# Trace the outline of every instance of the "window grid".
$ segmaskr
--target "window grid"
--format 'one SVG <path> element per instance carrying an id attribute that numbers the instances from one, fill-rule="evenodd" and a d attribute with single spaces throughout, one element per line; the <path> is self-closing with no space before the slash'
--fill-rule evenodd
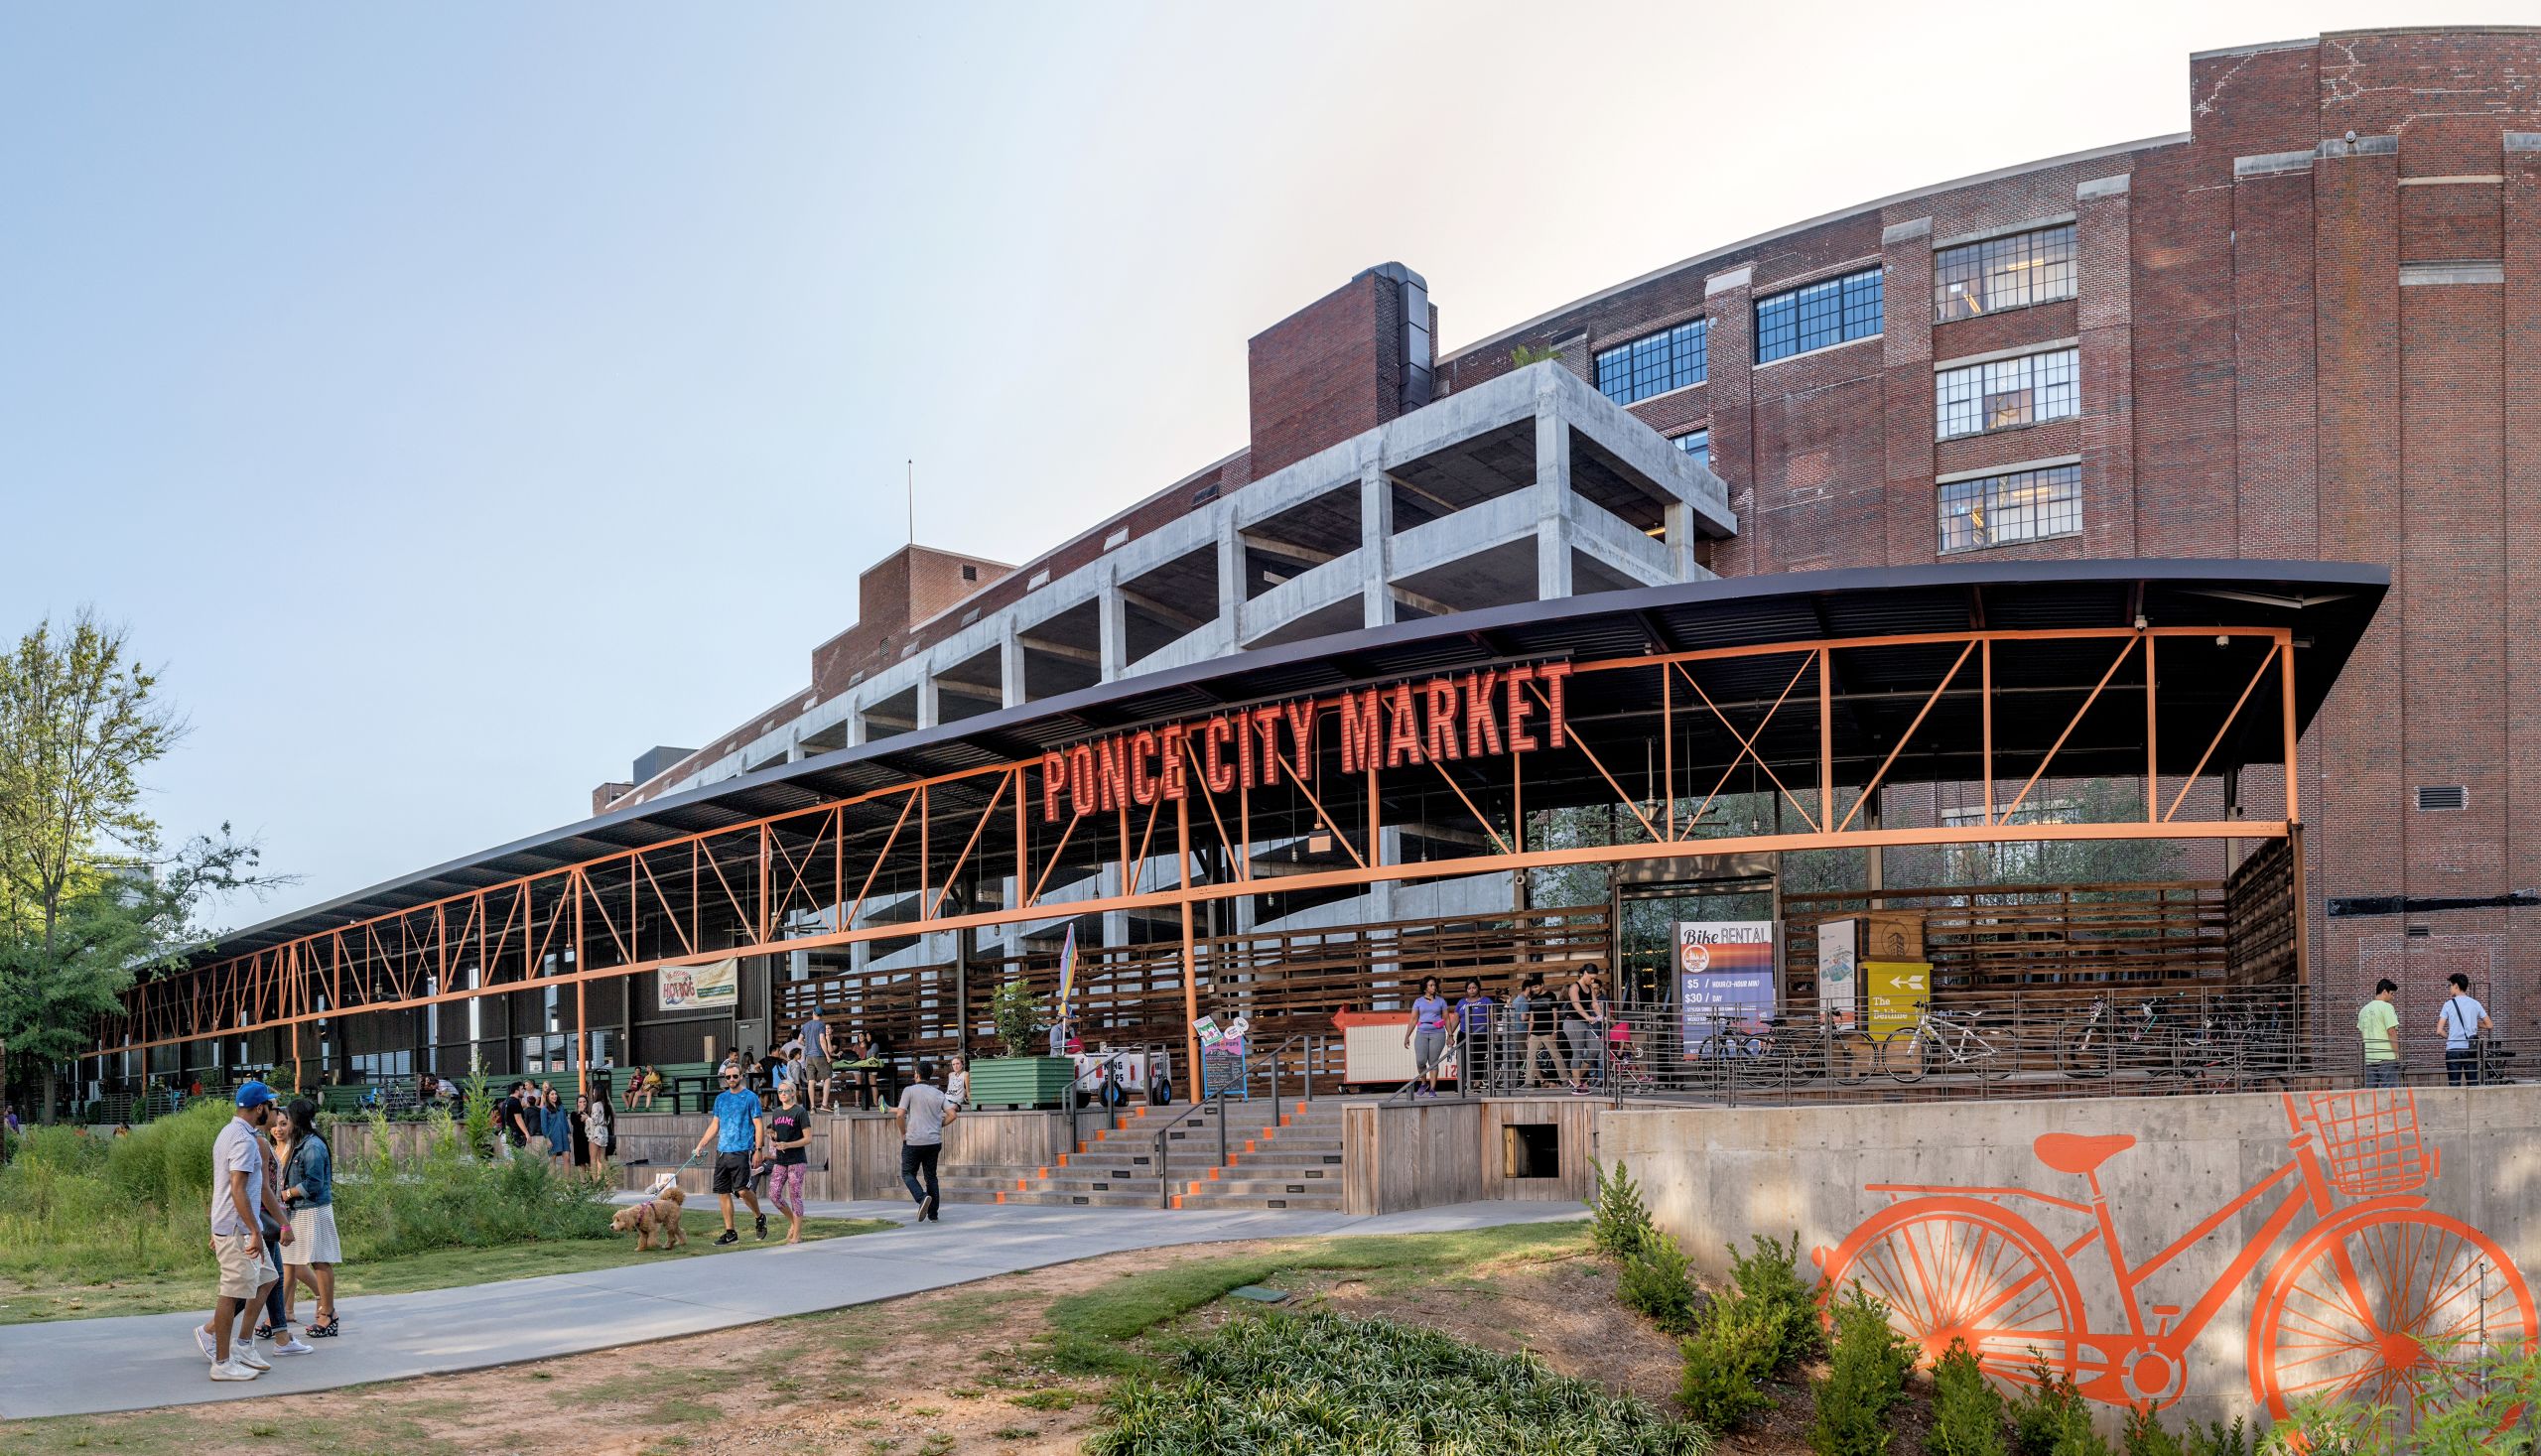
<path id="1" fill-rule="evenodd" d="M 1611 399 L 1626 404 L 1706 381 L 1708 319 L 1697 320 L 1594 354 L 1597 388 Z"/>
<path id="2" fill-rule="evenodd" d="M 1761 300 L 1755 306 L 1757 363 L 1763 363 L 1882 332 L 1883 270 L 1874 268 Z"/>
<path id="3" fill-rule="evenodd" d="M 2074 297 L 2077 288 L 2073 225 L 2067 224 L 1937 251 L 1935 255 L 1935 322 L 1972 318 L 1982 314 Z"/>
<path id="4" fill-rule="evenodd" d="M 1944 554 L 2075 534 L 2080 532 L 2079 465 L 2071 463 L 1945 483 L 1939 487 L 1939 551 Z"/>
<path id="5" fill-rule="evenodd" d="M 1708 468 L 1710 456 L 1709 433 L 1707 428 L 1672 438 L 1672 442 L 1675 447 L 1698 464 Z"/>
<path id="6" fill-rule="evenodd" d="M 2068 348 L 1942 371 L 1937 375 L 1937 439 L 1944 440 L 2022 427 L 2078 415 L 2078 349 Z"/>

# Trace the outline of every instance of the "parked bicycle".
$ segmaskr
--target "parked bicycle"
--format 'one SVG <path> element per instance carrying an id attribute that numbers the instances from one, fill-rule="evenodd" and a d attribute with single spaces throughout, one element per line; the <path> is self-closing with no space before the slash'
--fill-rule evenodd
<path id="1" fill-rule="evenodd" d="M 1927 1006 L 1913 1025 L 1879 1042 L 1878 1069 L 1902 1085 L 1919 1082 L 1934 1071 L 1970 1073 L 1990 1082 L 2009 1078 L 2016 1063 L 1996 1041 L 1979 1032 L 1976 1024 L 1984 1013 L 1981 1009 L 1939 1009 Z"/>

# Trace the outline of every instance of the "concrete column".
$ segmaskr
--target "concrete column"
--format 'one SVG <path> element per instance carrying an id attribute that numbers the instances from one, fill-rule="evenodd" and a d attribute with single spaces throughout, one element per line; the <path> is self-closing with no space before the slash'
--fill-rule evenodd
<path id="1" fill-rule="evenodd" d="M 1222 524 L 1216 541 L 1219 614 L 1227 629 L 1232 648 L 1241 648 L 1244 641 L 1243 615 L 1246 598 L 1244 548 L 1234 510 L 1222 511 Z"/>
<path id="2" fill-rule="evenodd" d="M 1552 396 L 1548 393 L 1538 396 L 1536 420 L 1537 480 L 1534 486 L 1537 502 L 1538 557 L 1538 600 L 1550 600 L 1572 595 L 1571 550 L 1571 525 L 1567 510 L 1570 493 L 1570 442 L 1567 422 L 1559 415 Z"/>
<path id="3" fill-rule="evenodd" d="M 863 745 L 870 740 L 864 718 L 864 703 L 851 699 L 851 705 L 845 717 L 844 727 L 845 746 Z"/>
<path id="4" fill-rule="evenodd" d="M 1391 540 L 1393 533 L 1391 487 L 1380 460 L 1373 457 L 1365 463 L 1360 485 L 1360 510 L 1362 521 L 1362 555 L 1365 600 L 1363 624 L 1372 627 L 1390 624 L 1395 620 L 1394 601 L 1391 590 Z"/>
<path id="5" fill-rule="evenodd" d="M 1680 582 L 1693 580 L 1695 576 L 1694 536 L 1691 507 L 1680 501 L 1673 501 L 1664 507 L 1665 543 L 1669 551 L 1670 567 L 1673 580 Z"/>
<path id="6" fill-rule="evenodd" d="M 1113 564 L 1107 563 L 1098 600 L 1100 669 L 1102 682 L 1111 682 L 1123 677 L 1127 664 L 1125 605 Z"/>
<path id="7" fill-rule="evenodd" d="M 1380 879 L 1369 886 L 1369 913 L 1372 921 L 1383 922 L 1395 919 L 1398 882 Z M 1378 863 L 1398 864 L 1403 861 L 1403 833 L 1400 828 L 1386 827 L 1379 830 Z"/>
<path id="8" fill-rule="evenodd" d="M 935 727 L 940 721 L 940 694 L 937 682 L 931 674 L 922 671 L 915 685 L 915 727 L 921 730 Z"/>
<path id="9" fill-rule="evenodd" d="M 1002 706 L 1010 708 L 1023 704 L 1027 697 L 1027 684 L 1025 658 L 1017 630 L 1009 624 L 1003 633 L 1001 642 L 1001 690 Z"/>

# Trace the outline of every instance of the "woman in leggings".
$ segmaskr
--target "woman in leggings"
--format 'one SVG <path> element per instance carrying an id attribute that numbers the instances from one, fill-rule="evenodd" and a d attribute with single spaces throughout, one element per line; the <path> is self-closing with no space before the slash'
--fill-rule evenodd
<path id="1" fill-rule="evenodd" d="M 1414 1097 L 1434 1097 L 1438 1072 L 1447 1047 L 1450 1007 L 1441 993 L 1441 984 L 1436 976 L 1422 979 L 1419 995 L 1412 1004 L 1412 1020 L 1406 1031 L 1404 1044 L 1413 1049 L 1418 1082 Z"/>

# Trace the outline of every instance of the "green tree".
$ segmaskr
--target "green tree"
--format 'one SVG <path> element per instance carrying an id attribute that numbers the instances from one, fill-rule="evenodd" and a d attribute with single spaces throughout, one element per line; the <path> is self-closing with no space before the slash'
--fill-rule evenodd
<path id="1" fill-rule="evenodd" d="M 187 726 L 156 694 L 157 677 L 133 659 L 126 634 L 83 609 L 66 624 L 39 623 L 0 662 L 0 1085 L 12 1053 L 42 1062 L 42 1118 L 52 1119 L 59 1063 L 88 1047 L 94 1018 L 120 1009 L 120 995 L 140 973 L 172 962 L 189 942 L 201 937 L 194 913 L 209 896 L 283 882 L 255 874 L 257 847 L 234 839 L 227 826 L 170 850 L 143 803 L 144 771 L 183 738 Z"/>

